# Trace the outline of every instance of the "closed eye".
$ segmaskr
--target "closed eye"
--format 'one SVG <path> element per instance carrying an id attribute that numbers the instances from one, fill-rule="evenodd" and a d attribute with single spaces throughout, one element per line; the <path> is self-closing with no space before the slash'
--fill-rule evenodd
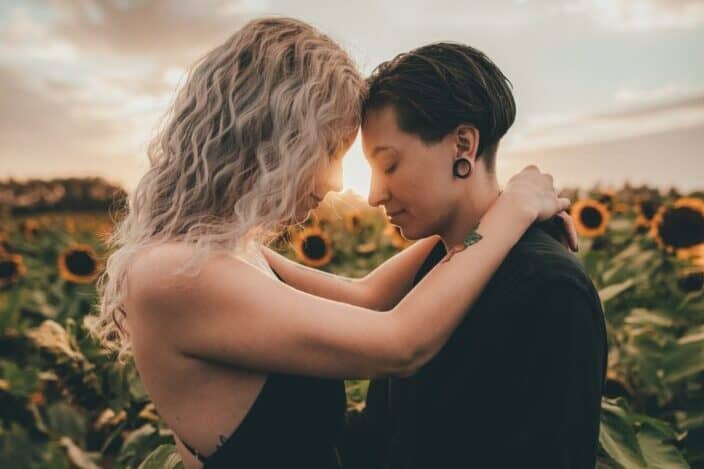
<path id="1" fill-rule="evenodd" d="M 392 165 L 383 172 L 386 174 L 391 174 L 395 169 L 397 165 L 398 164 L 394 164 Z"/>

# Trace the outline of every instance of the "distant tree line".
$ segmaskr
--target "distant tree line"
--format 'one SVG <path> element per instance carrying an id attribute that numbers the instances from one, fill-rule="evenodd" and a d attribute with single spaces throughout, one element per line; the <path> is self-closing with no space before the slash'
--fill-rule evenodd
<path id="1" fill-rule="evenodd" d="M 122 207 L 126 200 L 126 191 L 121 187 L 110 183 L 99 177 L 91 178 L 59 178 L 46 180 L 40 179 L 32 179 L 20 181 L 12 179 L 0 181 L 0 213 L 11 216 L 25 215 L 43 212 L 78 211 L 113 211 Z"/>

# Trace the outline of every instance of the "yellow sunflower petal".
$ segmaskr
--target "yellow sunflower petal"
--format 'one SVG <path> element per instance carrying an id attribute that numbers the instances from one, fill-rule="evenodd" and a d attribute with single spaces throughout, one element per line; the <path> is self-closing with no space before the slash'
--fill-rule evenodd
<path id="1" fill-rule="evenodd" d="M 570 213 L 573 218 L 577 232 L 582 236 L 587 237 L 597 237 L 605 234 L 611 217 L 609 209 L 602 203 L 593 199 L 582 199 L 574 203 L 571 208 Z"/>
<path id="2" fill-rule="evenodd" d="M 292 242 L 297 258 L 306 265 L 313 267 L 321 267 L 328 264 L 331 260 L 333 255 L 329 238 L 317 225 L 302 230 L 294 235 Z"/>
<path id="3" fill-rule="evenodd" d="M 97 278 L 100 273 L 102 265 L 92 246 L 85 244 L 73 244 L 59 254 L 57 261 L 57 265 L 61 278 L 69 282 L 83 284 L 87 284 L 92 282 Z"/>
<path id="4" fill-rule="evenodd" d="M 650 234 L 656 241 L 661 248 L 671 253 L 689 256 L 691 251 L 697 251 L 704 242 L 704 201 L 700 199 L 691 197 L 684 197 L 676 200 L 671 206 L 662 205 L 653 218 L 650 230 Z"/>

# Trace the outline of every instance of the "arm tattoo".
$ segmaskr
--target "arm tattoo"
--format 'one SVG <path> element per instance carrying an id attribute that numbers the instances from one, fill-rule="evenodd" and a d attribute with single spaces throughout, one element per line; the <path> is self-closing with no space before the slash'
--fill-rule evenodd
<path id="1" fill-rule="evenodd" d="M 464 237 L 463 241 L 463 245 L 460 247 L 455 247 L 450 250 L 447 254 L 446 258 L 444 258 L 442 262 L 447 262 L 457 253 L 462 251 L 468 247 L 479 242 L 479 241 L 483 239 L 483 236 L 477 232 L 475 227 L 469 234 Z"/>

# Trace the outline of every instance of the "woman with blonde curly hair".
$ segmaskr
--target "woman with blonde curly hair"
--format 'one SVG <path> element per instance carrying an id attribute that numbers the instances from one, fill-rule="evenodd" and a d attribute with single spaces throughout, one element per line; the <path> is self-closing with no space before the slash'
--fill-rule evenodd
<path id="1" fill-rule="evenodd" d="M 333 41 L 302 21 L 286 18 L 262 18 L 248 23 L 195 64 L 166 117 L 165 124 L 148 148 L 150 167 L 130 196 L 127 211 L 109 241 L 114 250 L 99 281 L 100 309 L 93 331 L 123 362 L 133 356 L 141 381 L 164 421 L 171 427 L 186 467 L 337 468 L 335 440 L 346 410 L 343 379 L 411 374 L 437 353 L 517 239 L 536 219 L 545 219 L 566 208 L 569 201 L 557 197 L 550 178 L 532 166 L 513 178 L 476 230 L 484 239 L 436 268 L 410 292 L 410 279 L 437 240 L 421 240 L 374 271 L 374 279 L 384 279 L 384 289 L 375 288 L 363 279 L 346 281 L 320 272 L 313 292 L 294 289 L 272 270 L 261 250 L 288 225 L 302 221 L 327 192 L 341 190 L 341 162 L 360 125 L 365 83 L 349 56 Z"/>

